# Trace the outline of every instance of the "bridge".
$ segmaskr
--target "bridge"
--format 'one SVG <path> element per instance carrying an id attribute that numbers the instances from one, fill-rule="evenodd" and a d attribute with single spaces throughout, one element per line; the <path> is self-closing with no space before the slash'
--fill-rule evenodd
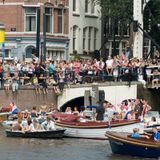
<path id="1" fill-rule="evenodd" d="M 73 105 L 76 106 L 86 106 L 89 96 L 89 94 L 87 94 L 87 91 L 89 91 L 93 99 L 94 103 L 100 98 L 98 94 L 93 92 L 97 92 L 93 90 L 96 88 L 94 87 L 98 87 L 98 90 L 104 92 L 104 99 L 114 105 L 116 105 L 120 103 L 124 100 L 126 99 L 137 98 L 137 84 L 139 83 L 133 82 L 132 82 L 130 86 L 129 86 L 128 82 L 116 82 L 118 83 L 112 82 L 106 82 L 108 83 L 96 84 L 86 84 L 74 85 L 66 87 L 61 95 L 58 96 L 57 103 L 58 109 L 63 109 L 61 108 L 69 106 L 73 107 Z M 93 94 L 97 94 L 96 96 Z"/>

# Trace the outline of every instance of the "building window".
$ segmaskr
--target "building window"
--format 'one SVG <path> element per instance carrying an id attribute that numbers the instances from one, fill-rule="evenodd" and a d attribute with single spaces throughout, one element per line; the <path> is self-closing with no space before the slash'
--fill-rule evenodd
<path id="1" fill-rule="evenodd" d="M 32 58 L 32 55 L 35 51 L 36 50 L 34 46 L 30 46 L 26 48 L 26 58 Z"/>
<path id="2" fill-rule="evenodd" d="M 86 34 L 87 28 L 84 28 L 83 31 L 83 50 L 87 49 L 86 48 Z"/>
<path id="3" fill-rule="evenodd" d="M 89 2 L 91 3 L 91 12 L 92 14 L 95 13 L 95 5 L 93 1 Z"/>
<path id="4" fill-rule="evenodd" d="M 73 10 L 75 13 L 76 9 L 76 0 L 73 0 Z"/>
<path id="5" fill-rule="evenodd" d="M 120 22 L 119 21 L 115 21 L 114 30 L 116 36 L 120 36 Z"/>
<path id="6" fill-rule="evenodd" d="M 144 56 L 148 55 L 148 54 L 150 51 L 150 47 L 151 43 L 150 45 L 151 41 L 148 39 L 144 39 L 144 46 L 143 50 L 144 48 L 143 54 L 144 52 Z"/>
<path id="7" fill-rule="evenodd" d="M 96 48 L 97 44 L 97 33 L 98 31 L 95 27 L 94 32 L 94 50 L 98 49 Z"/>
<path id="8" fill-rule="evenodd" d="M 77 31 L 78 27 L 77 26 L 73 26 L 73 50 L 76 50 L 76 43 L 77 39 L 76 34 L 77 36 Z"/>
<path id="9" fill-rule="evenodd" d="M 63 10 L 62 9 L 58 9 L 58 33 L 62 33 L 63 27 Z"/>
<path id="10" fill-rule="evenodd" d="M 7 49 L 5 51 L 5 58 L 9 58 L 10 56 L 10 51 L 11 50 Z"/>
<path id="11" fill-rule="evenodd" d="M 122 42 L 122 51 L 125 51 L 126 49 L 126 42 Z"/>
<path id="12" fill-rule="evenodd" d="M 92 27 L 89 27 L 88 36 L 88 49 L 90 52 L 91 48 L 91 37 Z"/>
<path id="13" fill-rule="evenodd" d="M 112 42 L 112 55 L 115 51 L 117 55 L 118 53 L 119 55 L 120 47 L 119 49 L 120 45 L 120 44 L 117 40 L 116 42 Z M 114 45 L 115 45 L 115 46 L 114 47 Z"/>
<path id="14" fill-rule="evenodd" d="M 89 4 L 88 0 L 85 0 L 85 13 L 88 13 L 88 2 Z"/>
<path id="15" fill-rule="evenodd" d="M 45 8 L 46 22 L 46 32 L 48 33 L 52 33 L 52 8 Z"/>
<path id="16" fill-rule="evenodd" d="M 123 35 L 125 36 L 129 36 L 130 34 L 130 25 L 128 23 L 127 25 L 123 27 Z"/>
<path id="17" fill-rule="evenodd" d="M 12 50 L 6 49 L 5 48 L 5 52 L 4 55 L 5 53 L 4 58 L 10 58 L 10 51 Z M 2 57 L 2 50 L 0 50 L 0 60 Z"/>
<path id="18" fill-rule="evenodd" d="M 31 8 L 28 7 L 26 8 L 25 9 L 25 31 L 29 32 L 33 32 L 36 31 L 36 8 L 34 7 L 29 7 Z"/>

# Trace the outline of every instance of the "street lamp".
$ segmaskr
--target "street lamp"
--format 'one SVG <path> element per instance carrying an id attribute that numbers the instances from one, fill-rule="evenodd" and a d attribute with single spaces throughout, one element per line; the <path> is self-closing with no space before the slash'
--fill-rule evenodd
<path id="1" fill-rule="evenodd" d="M 43 59 L 45 62 L 46 58 L 46 15 L 45 11 L 46 12 L 44 7 L 43 20 L 43 47 L 44 59 Z"/>
<path id="2" fill-rule="evenodd" d="M 43 59 L 44 56 L 43 51 L 44 43 L 44 39 L 42 37 L 41 42 L 41 54 L 40 58 L 41 64 L 43 62 L 44 58 Z"/>

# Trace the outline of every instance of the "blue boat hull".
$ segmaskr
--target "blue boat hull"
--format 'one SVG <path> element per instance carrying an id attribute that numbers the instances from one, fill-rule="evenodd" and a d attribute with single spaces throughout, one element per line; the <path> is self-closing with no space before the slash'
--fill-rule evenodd
<path id="1" fill-rule="evenodd" d="M 150 158 L 156 158 L 160 157 L 160 149 L 156 148 L 151 148 L 139 146 L 125 143 L 116 141 L 112 139 L 109 139 L 110 145 L 113 153 L 117 154 L 128 155 L 139 157 Z"/>

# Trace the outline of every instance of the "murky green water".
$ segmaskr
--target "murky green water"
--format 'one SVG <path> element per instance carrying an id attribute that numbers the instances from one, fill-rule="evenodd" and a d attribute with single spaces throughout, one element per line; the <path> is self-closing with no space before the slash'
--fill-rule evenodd
<path id="1" fill-rule="evenodd" d="M 5 133 L 4 133 L 3 129 L 1 129 L 0 134 L 0 160 L 128 160 L 133 159 L 138 160 L 142 160 L 142 159 L 134 157 L 116 155 L 112 154 L 108 141 L 89 140 L 81 139 L 69 139 L 53 140 L 29 139 L 13 138 L 9 138 L 5 137 Z"/>

